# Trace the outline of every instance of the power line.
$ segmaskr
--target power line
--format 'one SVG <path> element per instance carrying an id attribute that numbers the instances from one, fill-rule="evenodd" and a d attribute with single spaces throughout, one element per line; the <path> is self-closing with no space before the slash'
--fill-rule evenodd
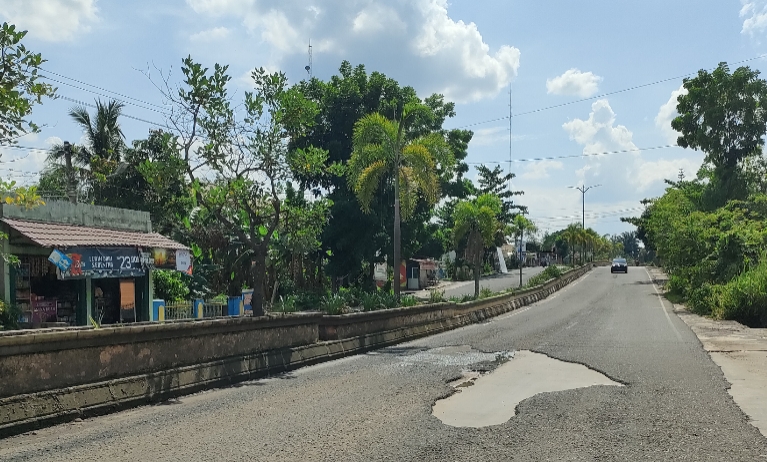
<path id="1" fill-rule="evenodd" d="M 109 90 L 105 88 L 90 84 L 83 81 L 79 80 L 45 69 L 41 68 L 43 71 L 56 76 L 70 80 L 79 84 L 91 87 L 104 92 L 111 93 L 122 98 L 129 99 L 148 106 L 153 106 L 160 109 L 166 109 L 165 107 L 136 98 L 123 94 Z"/>
<path id="2" fill-rule="evenodd" d="M 607 212 L 595 212 L 587 213 L 586 217 L 594 218 L 598 218 L 614 216 L 620 215 L 633 212 L 643 211 L 646 209 L 643 207 L 635 207 L 619 210 Z M 569 216 L 549 217 L 541 217 L 537 218 L 534 216 L 530 217 L 534 219 L 546 221 L 561 221 L 568 220 L 577 219 L 581 218 L 581 213 L 576 215 Z"/>
<path id="3" fill-rule="evenodd" d="M 61 84 L 66 85 L 79 90 L 89 92 L 94 94 L 118 101 L 118 102 L 136 107 L 146 110 L 152 111 L 167 116 L 168 114 L 160 110 L 153 108 L 144 106 L 139 104 L 124 100 L 115 98 L 111 96 L 92 90 L 75 85 L 59 80 L 55 79 L 45 76 L 40 76 L 47 80 Z"/>
<path id="4" fill-rule="evenodd" d="M 474 123 L 456 127 L 458 129 L 462 129 L 510 119 L 510 118 L 533 114 L 549 110 L 602 98 L 643 88 L 691 76 L 697 74 L 698 71 L 675 77 L 662 79 L 649 83 L 638 85 L 615 91 L 591 97 L 545 107 L 523 112 L 516 113 L 511 115 Z M 751 58 L 731 63 L 733 65 L 737 65 L 767 57 L 767 53 Z"/>
<path id="5" fill-rule="evenodd" d="M 123 113 L 121 113 L 120 116 L 138 121 L 162 128 L 171 129 L 171 128 L 164 124 L 159 123 L 137 117 L 133 116 Z M 59 95 L 60 96 L 56 96 L 56 99 L 60 99 L 71 102 L 81 105 L 93 108 L 97 108 L 95 104 L 88 103 L 68 97 Z"/>
<path id="6" fill-rule="evenodd" d="M 516 159 L 505 161 L 468 162 L 464 163 L 471 165 L 500 164 L 511 162 L 515 163 L 520 162 L 535 162 L 547 160 L 553 160 L 577 158 L 594 157 L 647 151 L 657 150 L 675 147 L 679 145 L 672 144 L 645 148 L 641 148 L 593 153 L 583 153 L 575 155 L 554 156 L 546 157 L 534 158 Z"/>

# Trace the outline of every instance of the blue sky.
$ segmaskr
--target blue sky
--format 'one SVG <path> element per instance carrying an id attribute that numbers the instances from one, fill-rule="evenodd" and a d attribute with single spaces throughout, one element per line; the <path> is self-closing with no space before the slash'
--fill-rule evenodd
<path id="1" fill-rule="evenodd" d="M 234 91 L 248 89 L 248 74 L 255 66 L 284 71 L 294 83 L 306 76 L 308 42 L 313 42 L 315 76 L 327 80 L 344 59 L 384 73 L 424 95 L 440 91 L 457 103 L 457 116 L 448 123 L 450 127 L 471 126 L 476 136 L 469 149 L 469 163 L 509 163 L 509 83 L 513 81 L 513 160 L 573 156 L 534 162 L 514 162 L 515 188 L 526 191 L 520 202 L 530 207 L 530 214 L 542 230 L 556 230 L 580 218 L 581 195 L 567 186 L 603 184 L 586 195 L 587 225 L 604 234 L 631 229 L 618 221 L 621 215 L 638 213 L 640 199 L 661 195 L 665 178 L 674 178 L 680 167 L 692 176 L 701 163 L 702 154 L 676 147 L 583 158 L 578 155 L 666 146 L 676 141 L 669 125 L 683 76 L 725 62 L 747 61 L 752 68 L 761 69 L 767 34 L 767 0 L 646 0 L 633 2 L 610 0 L 553 1 L 463 0 L 160 0 L 0 0 L 0 18 L 30 31 L 25 43 L 48 60 L 44 67 L 63 97 L 91 103 L 104 92 L 71 79 L 130 97 L 124 113 L 142 120 L 123 119 L 127 140 L 145 137 L 152 122 L 163 123 L 161 96 L 141 70 L 156 76 L 159 68 L 177 78 L 181 58 L 190 55 L 209 66 L 216 62 L 230 65 Z M 40 134 L 20 140 L 21 145 L 43 148 L 56 139 L 79 141 L 82 135 L 66 114 L 74 103 L 61 99 L 36 108 L 32 118 L 44 127 Z M 28 182 L 41 167 L 45 153 L 3 148 L 0 175 Z"/>

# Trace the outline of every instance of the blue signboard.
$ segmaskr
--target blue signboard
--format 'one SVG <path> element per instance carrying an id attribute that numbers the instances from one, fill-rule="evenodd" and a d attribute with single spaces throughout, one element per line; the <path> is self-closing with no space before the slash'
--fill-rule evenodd
<path id="1" fill-rule="evenodd" d="M 66 271 L 71 267 L 72 261 L 69 257 L 62 252 L 56 249 L 54 249 L 50 256 L 49 255 L 48 260 L 56 266 L 62 271 Z"/>

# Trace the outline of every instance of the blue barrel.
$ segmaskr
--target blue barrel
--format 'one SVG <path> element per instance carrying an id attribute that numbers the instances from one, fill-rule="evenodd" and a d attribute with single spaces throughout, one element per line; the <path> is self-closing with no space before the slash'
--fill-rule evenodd
<path id="1" fill-rule="evenodd" d="M 240 296 L 231 297 L 231 295 L 228 299 L 228 316 L 242 316 L 244 313 L 244 307 L 243 298 Z"/>
<path id="2" fill-rule="evenodd" d="M 155 299 L 152 303 L 152 317 L 151 321 L 160 322 L 165 322 L 165 301 L 161 299 Z"/>
<path id="3" fill-rule="evenodd" d="M 204 317 L 204 302 L 202 299 L 198 299 L 193 301 L 193 317 L 196 319 L 203 319 Z"/>

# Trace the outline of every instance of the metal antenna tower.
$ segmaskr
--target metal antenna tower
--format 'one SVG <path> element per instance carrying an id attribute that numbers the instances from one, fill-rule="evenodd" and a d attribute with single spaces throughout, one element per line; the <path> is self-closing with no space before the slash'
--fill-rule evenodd
<path id="1" fill-rule="evenodd" d="M 510 82 L 509 95 L 509 174 L 513 173 L 512 172 L 512 156 L 513 134 L 513 82 Z M 512 180 L 510 177 L 509 182 L 509 191 L 512 191 Z"/>
<path id="2" fill-rule="evenodd" d="M 313 52 L 311 43 L 311 39 L 309 42 L 308 52 L 309 58 L 309 63 L 305 68 L 309 76 L 310 81 L 311 80 L 313 76 Z"/>

